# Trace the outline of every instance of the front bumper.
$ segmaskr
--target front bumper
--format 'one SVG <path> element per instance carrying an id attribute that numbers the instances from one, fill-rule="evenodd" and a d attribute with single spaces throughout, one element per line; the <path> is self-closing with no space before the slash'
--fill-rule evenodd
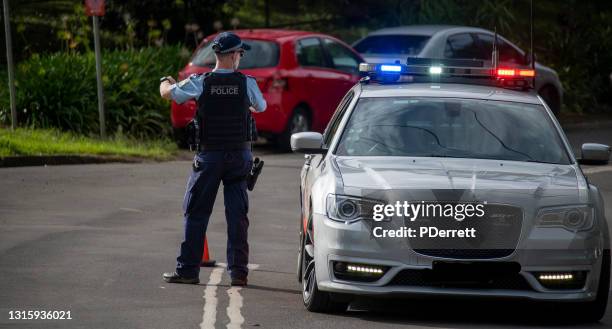
<path id="1" fill-rule="evenodd" d="M 397 238 L 374 238 L 370 228 L 361 221 L 349 224 L 332 221 L 322 214 L 313 214 L 315 245 L 316 274 L 319 289 L 324 291 L 362 295 L 370 295 L 385 296 L 389 295 L 434 296 L 448 297 L 452 296 L 510 298 L 519 298 L 546 301 L 589 301 L 596 298 L 601 262 L 602 237 L 596 230 L 578 234 L 555 228 L 538 229 L 524 226 L 519 244 L 512 254 L 502 258 L 475 260 L 459 260 L 422 255 L 412 250 L 405 239 Z M 434 261 L 457 262 L 514 262 L 520 264 L 520 279 L 526 283 L 524 288 L 502 289 L 496 288 L 439 286 L 426 283 L 403 285 L 393 279 L 404 270 L 432 270 Z M 340 262 L 384 266 L 388 269 L 382 277 L 372 282 L 361 282 L 338 279 L 333 270 L 333 263 Z M 535 276 L 541 272 L 586 272 L 585 284 L 579 289 L 548 289 L 541 284 Z"/>

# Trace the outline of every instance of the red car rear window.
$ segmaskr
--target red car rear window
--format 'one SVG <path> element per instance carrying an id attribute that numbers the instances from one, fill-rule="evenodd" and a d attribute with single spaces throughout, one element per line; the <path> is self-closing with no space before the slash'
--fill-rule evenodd
<path id="1" fill-rule="evenodd" d="M 270 67 L 274 67 L 278 65 L 279 59 L 279 47 L 277 43 L 271 41 L 253 40 L 246 39 L 243 41 L 252 47 L 241 60 L 239 69 L 248 69 Z M 199 48 L 193 57 L 191 62 L 195 65 L 203 67 L 214 67 L 216 62 L 211 42 L 208 43 Z"/>

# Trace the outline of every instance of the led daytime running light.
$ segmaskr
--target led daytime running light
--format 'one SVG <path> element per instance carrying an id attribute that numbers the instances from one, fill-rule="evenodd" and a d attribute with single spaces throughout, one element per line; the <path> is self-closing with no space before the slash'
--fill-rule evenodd
<path id="1" fill-rule="evenodd" d="M 347 269 L 349 272 L 353 272 L 368 273 L 379 274 L 383 274 L 383 270 L 378 268 L 368 267 L 364 266 L 349 265 L 348 264 Z"/>
<path id="2" fill-rule="evenodd" d="M 562 274 L 543 274 L 539 275 L 539 280 L 546 281 L 558 281 L 573 280 L 574 278 L 573 274 L 565 273 L 566 274 L 560 273 Z"/>

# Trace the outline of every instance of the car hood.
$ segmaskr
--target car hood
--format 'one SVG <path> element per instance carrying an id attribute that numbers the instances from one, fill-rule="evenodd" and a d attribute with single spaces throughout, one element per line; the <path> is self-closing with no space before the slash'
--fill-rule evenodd
<path id="1" fill-rule="evenodd" d="M 481 193 L 506 191 L 515 194 L 546 196 L 577 196 L 580 184 L 575 167 L 568 165 L 509 161 L 474 159 L 440 158 L 406 157 L 337 157 L 335 160 L 345 189 L 367 193 L 366 191 L 397 190 L 427 191 L 436 190 L 477 191 Z"/>

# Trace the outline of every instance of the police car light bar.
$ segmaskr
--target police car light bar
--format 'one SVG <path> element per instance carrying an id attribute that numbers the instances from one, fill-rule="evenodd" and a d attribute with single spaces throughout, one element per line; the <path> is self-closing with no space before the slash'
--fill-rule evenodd
<path id="1" fill-rule="evenodd" d="M 405 65 L 397 64 L 378 64 L 364 63 L 360 63 L 359 67 L 359 71 L 363 74 L 373 73 L 384 74 L 398 74 L 403 73 L 404 69 L 405 69 Z"/>
<path id="2" fill-rule="evenodd" d="M 406 64 L 395 63 L 391 64 L 360 63 L 359 70 L 364 77 L 363 82 L 374 81 L 381 83 L 426 82 L 479 84 L 500 86 L 500 87 L 523 90 L 532 88 L 532 83 L 527 79 L 535 77 L 535 70 L 520 68 L 504 68 L 486 67 L 484 61 L 477 60 L 455 59 L 408 58 Z"/>

